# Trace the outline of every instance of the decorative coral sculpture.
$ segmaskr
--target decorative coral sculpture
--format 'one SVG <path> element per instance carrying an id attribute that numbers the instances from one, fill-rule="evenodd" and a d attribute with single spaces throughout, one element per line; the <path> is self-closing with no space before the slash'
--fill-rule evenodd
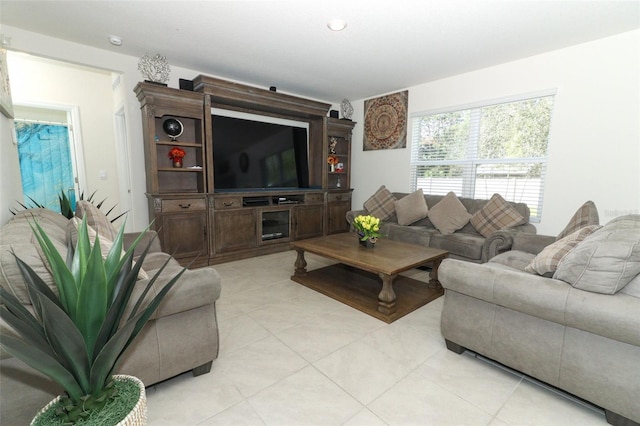
<path id="1" fill-rule="evenodd" d="M 169 81 L 170 67 L 166 58 L 167 57 L 157 54 L 152 58 L 146 54 L 140 58 L 138 65 L 138 69 L 146 80 L 157 83 L 165 84 Z"/>

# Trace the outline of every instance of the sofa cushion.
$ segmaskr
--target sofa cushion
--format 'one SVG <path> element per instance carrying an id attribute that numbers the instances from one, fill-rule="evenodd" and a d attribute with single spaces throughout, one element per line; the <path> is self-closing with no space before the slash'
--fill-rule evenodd
<path id="1" fill-rule="evenodd" d="M 584 227 L 594 225 L 599 225 L 599 217 L 597 209 L 593 201 L 587 201 L 577 210 L 563 230 L 557 235 L 556 240 L 559 240 L 567 236 Z"/>
<path id="2" fill-rule="evenodd" d="M 410 194 L 394 202 L 395 212 L 397 216 L 398 225 L 409 225 L 428 216 L 428 209 L 422 189 L 418 189 Z"/>
<path id="3" fill-rule="evenodd" d="M 471 216 L 467 211 L 463 204 L 459 200 L 454 192 L 449 192 L 443 199 L 429 209 L 428 215 L 430 220 L 436 228 L 444 235 L 450 234 L 462 228 L 468 223 Z"/>
<path id="4" fill-rule="evenodd" d="M 523 270 L 527 272 L 545 276 L 552 277 L 554 272 L 556 271 L 561 260 L 566 255 L 575 247 L 588 236 L 601 227 L 598 225 L 593 225 L 584 227 L 549 245 L 542 250 Z"/>
<path id="5" fill-rule="evenodd" d="M 66 236 L 66 226 L 68 219 L 60 214 L 46 209 L 29 209 L 16 213 L 0 230 L 0 285 L 16 297 L 23 304 L 31 304 L 25 284 L 13 253 L 31 267 L 52 291 L 57 292 L 57 288 L 36 238 L 30 226 L 36 222 L 42 227 L 64 259 L 67 253 Z"/>
<path id="6" fill-rule="evenodd" d="M 86 217 L 87 223 L 92 228 L 100 235 L 111 241 L 115 240 L 118 233 L 117 229 L 113 225 L 104 213 L 98 208 L 91 203 L 85 200 L 81 200 L 77 202 L 75 215 L 81 219 Z"/>
<path id="7" fill-rule="evenodd" d="M 503 265 L 514 269 L 519 271 L 523 271 L 531 262 L 535 257 L 535 255 L 531 253 L 519 250 L 509 250 L 499 254 L 490 259 L 488 263 L 489 265 L 498 264 Z"/>
<path id="8" fill-rule="evenodd" d="M 485 239 L 479 235 L 473 234 L 460 233 L 456 232 L 451 234 L 444 234 L 436 233 L 431 236 L 429 247 L 450 251 L 451 254 L 476 261 L 480 261 L 482 254 L 482 250 Z"/>
<path id="9" fill-rule="evenodd" d="M 394 215 L 395 211 L 394 203 L 396 199 L 390 191 L 383 185 L 371 196 L 371 197 L 364 202 L 364 208 L 372 215 L 383 221 L 389 219 Z"/>
<path id="10" fill-rule="evenodd" d="M 429 228 L 421 226 L 403 226 L 393 223 L 387 223 L 386 232 L 385 236 L 390 239 L 418 245 L 426 247 L 431 247 L 431 238 L 439 232 L 433 227 Z"/>
<path id="11" fill-rule="evenodd" d="M 581 290 L 607 294 L 615 294 L 640 273 L 640 215 L 628 215 L 614 219 L 588 237 L 578 245 L 562 259 L 553 278 L 562 280 Z"/>
<path id="12" fill-rule="evenodd" d="M 527 221 L 515 208 L 500 195 L 495 193 L 487 203 L 471 217 L 470 222 L 479 233 L 485 237 L 488 237 L 495 232 L 499 230 L 525 224 Z"/>

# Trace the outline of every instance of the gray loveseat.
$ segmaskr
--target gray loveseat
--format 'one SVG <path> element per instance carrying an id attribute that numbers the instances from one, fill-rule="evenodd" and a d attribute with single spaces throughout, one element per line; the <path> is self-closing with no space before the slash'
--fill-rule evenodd
<path id="1" fill-rule="evenodd" d="M 221 292 L 220 276 L 212 267 L 187 271 L 166 297 L 154 315 L 125 355 L 118 372 L 137 376 L 148 386 L 190 370 L 196 375 L 209 372 L 213 361 L 218 355 L 219 342 L 215 303 Z M 36 219 L 59 248 L 66 252 L 67 226 L 70 221 L 60 214 L 44 209 L 32 209 L 18 213 L 0 229 L 0 285 L 14 294 L 29 307 L 24 283 L 11 251 L 30 265 L 48 282 L 52 283 L 51 277 L 36 248 L 37 244 L 27 221 Z M 0 425 L 28 424 L 35 413 L 62 391 L 57 385 L 5 352 L 0 352 Z M 142 266 L 150 277 L 171 256 L 161 251 L 159 243 L 156 237 Z M 172 259 L 162 274 L 170 278 L 182 269 L 177 261 Z M 0 322 L 1 333 L 12 332 L 4 322 Z M 126 235 L 126 242 L 130 244 L 137 235 Z M 147 245 L 143 240 L 136 249 L 141 250 Z M 138 280 L 140 288 L 146 281 Z M 149 232 L 145 238 L 153 236 L 153 232 Z M 163 282 L 162 275 L 158 281 Z"/>
<path id="2" fill-rule="evenodd" d="M 640 424 L 640 274 L 640 214 L 617 218 L 588 236 L 562 257 L 552 278 L 522 271 L 543 248 L 556 240 L 552 237 L 520 234 L 515 236 L 512 251 L 506 252 L 481 265 L 448 259 L 443 261 L 439 270 L 439 278 L 446 292 L 441 320 L 441 331 L 449 349 L 459 353 L 469 349 L 593 403 L 605 409 L 608 423 L 627 426 Z"/>
<path id="3" fill-rule="evenodd" d="M 471 223 L 467 223 L 460 229 L 450 234 L 442 234 L 434 225 L 428 217 L 419 220 L 409 225 L 399 225 L 397 215 L 393 214 L 389 219 L 382 221 L 380 233 L 384 237 L 394 240 L 447 250 L 450 258 L 463 260 L 478 263 L 483 263 L 498 254 L 510 249 L 513 241 L 513 235 L 517 233 L 525 233 L 536 234 L 536 228 L 529 223 L 530 211 L 525 203 L 509 203 L 524 219 L 526 223 L 506 230 L 497 231 L 486 237 L 480 234 Z M 474 199 L 459 197 L 457 198 L 471 215 L 479 211 L 489 201 L 482 199 Z M 366 209 L 347 211 L 346 218 L 353 232 L 353 221 L 356 216 L 370 214 Z M 425 194 L 424 198 L 429 209 L 431 209 L 445 197 L 441 195 L 431 195 Z M 398 200 L 411 195 L 407 193 L 393 192 L 393 196 Z"/>

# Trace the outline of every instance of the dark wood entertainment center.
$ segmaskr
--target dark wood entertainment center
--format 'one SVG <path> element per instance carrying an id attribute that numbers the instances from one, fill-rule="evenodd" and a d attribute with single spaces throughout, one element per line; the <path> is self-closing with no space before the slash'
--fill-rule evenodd
<path id="1" fill-rule="evenodd" d="M 291 249 L 290 241 L 349 231 L 345 215 L 351 207 L 350 173 L 352 121 L 327 117 L 330 104 L 324 103 L 201 75 L 193 80 L 194 91 L 170 88 L 150 83 L 138 83 L 134 90 L 141 105 L 143 128 L 147 192 L 150 219 L 158 232 L 164 250 L 174 254 L 179 261 L 185 264 L 198 257 L 193 266 L 202 266 Z M 215 141 L 211 120 L 211 107 L 308 123 L 308 188 L 215 191 L 213 148 Z M 183 124 L 183 133 L 173 141 L 163 130 L 163 122 L 171 117 Z M 181 168 L 174 167 L 167 153 L 174 147 L 181 148 L 186 154 Z M 330 140 L 336 141 L 335 152 L 341 167 L 332 170 L 327 162 Z"/>

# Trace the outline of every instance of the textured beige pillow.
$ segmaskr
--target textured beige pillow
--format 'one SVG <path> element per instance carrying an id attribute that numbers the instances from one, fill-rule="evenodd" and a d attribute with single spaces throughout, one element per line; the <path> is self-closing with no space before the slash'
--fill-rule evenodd
<path id="1" fill-rule="evenodd" d="M 428 216 L 428 207 L 426 203 L 422 189 L 418 189 L 410 194 L 394 202 L 397 219 L 399 225 L 409 225 Z"/>
<path id="2" fill-rule="evenodd" d="M 485 205 L 472 216 L 470 221 L 473 227 L 484 237 L 488 237 L 495 232 L 502 229 L 506 229 L 511 227 L 525 224 L 526 220 L 515 208 L 500 195 L 496 193 L 491 198 Z"/>
<path id="3" fill-rule="evenodd" d="M 557 236 L 556 240 L 559 240 L 576 231 L 584 227 L 599 224 L 599 217 L 597 209 L 593 201 L 587 201 L 578 209 L 564 229 Z"/>
<path id="4" fill-rule="evenodd" d="M 395 212 L 395 208 L 394 204 L 396 199 L 390 191 L 383 185 L 364 203 L 364 208 L 373 216 L 383 221 L 392 217 Z"/>
<path id="5" fill-rule="evenodd" d="M 467 211 L 463 204 L 459 200 L 454 192 L 449 192 L 442 200 L 429 209 L 428 216 L 435 227 L 443 234 L 451 234 L 462 228 L 468 223 L 471 216 Z"/>
<path id="6" fill-rule="evenodd" d="M 582 290 L 605 294 L 614 294 L 623 288 L 640 273 L 640 215 L 627 215 L 615 219 L 609 222 L 602 228 L 588 237 L 567 254 L 561 261 L 553 277 L 569 283 L 574 287 Z"/>
<path id="7" fill-rule="evenodd" d="M 101 236 L 113 241 L 116 237 L 118 233 L 117 229 L 113 225 L 104 213 L 98 208 L 91 203 L 85 200 L 77 201 L 75 216 L 82 218 L 86 217 L 87 224 L 97 232 Z"/>
<path id="8" fill-rule="evenodd" d="M 551 277 L 557 269 L 559 264 L 566 255 L 575 247 L 588 236 L 602 227 L 598 225 L 584 227 L 544 248 L 524 269 L 526 272 Z"/>

